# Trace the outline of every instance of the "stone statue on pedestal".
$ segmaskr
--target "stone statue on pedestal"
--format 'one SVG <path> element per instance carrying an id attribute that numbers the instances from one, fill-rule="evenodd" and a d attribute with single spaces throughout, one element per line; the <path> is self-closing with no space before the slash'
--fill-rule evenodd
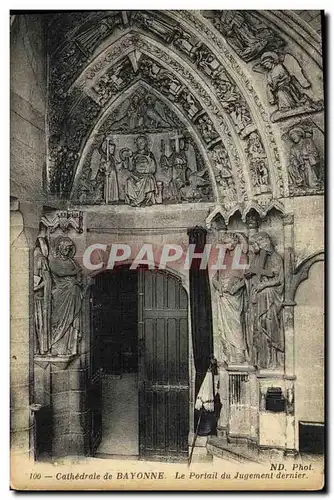
<path id="1" fill-rule="evenodd" d="M 241 235 L 230 233 L 226 233 L 221 241 L 226 248 L 224 263 L 227 269 L 219 270 L 215 276 L 212 282 L 217 294 L 218 316 L 218 329 L 221 342 L 222 342 L 224 353 L 229 363 L 243 363 L 247 361 L 247 347 L 245 333 L 244 312 L 245 314 L 245 282 L 243 269 L 234 269 L 233 260 L 235 250 L 237 246 L 241 244 Z M 246 258 L 246 252 L 242 253 L 244 262 Z"/>
<path id="2" fill-rule="evenodd" d="M 244 275 L 248 281 L 249 303 L 247 317 L 249 343 L 252 347 L 253 358 L 254 364 L 261 368 L 269 368 L 273 369 L 282 367 L 284 362 L 284 337 L 282 317 L 282 310 L 284 283 L 284 276 L 283 261 L 279 254 L 274 250 L 271 240 L 268 234 L 264 232 L 260 232 L 253 235 L 249 242 L 250 248 L 250 266 Z"/>
<path id="3" fill-rule="evenodd" d="M 80 325 L 80 314 L 82 303 L 82 298 L 81 269 L 77 262 L 73 259 L 76 249 L 73 241 L 67 237 L 60 236 L 56 241 L 55 248 L 55 255 L 50 261 L 50 268 L 53 280 L 52 299 L 52 322 L 51 355 L 73 355 L 78 353 L 78 345 L 81 338 Z"/>

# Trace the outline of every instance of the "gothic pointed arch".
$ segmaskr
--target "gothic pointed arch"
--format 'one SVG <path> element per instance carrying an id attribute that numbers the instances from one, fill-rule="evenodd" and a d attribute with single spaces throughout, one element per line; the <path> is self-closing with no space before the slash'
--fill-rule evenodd
<path id="1" fill-rule="evenodd" d="M 113 159 L 118 175 L 119 199 L 113 201 L 124 202 L 127 179 L 131 176 L 131 159 L 136 153 L 138 139 L 145 137 L 148 151 L 153 154 L 156 167 L 155 177 L 161 189 L 161 196 L 158 203 L 169 202 L 201 201 L 216 202 L 220 197 L 216 179 L 216 173 L 208 155 L 205 142 L 192 124 L 169 99 L 142 79 L 136 79 L 126 90 L 119 92 L 108 105 L 92 130 L 81 153 L 72 189 L 71 198 L 77 202 L 98 203 L 104 200 L 94 200 L 95 193 L 85 194 L 87 182 L 97 175 L 106 140 L 115 146 L 116 155 Z M 215 151 L 224 149 L 220 136 L 215 136 L 211 142 L 211 146 Z M 232 180 L 233 175 L 229 164 L 228 175 Z M 236 189 L 234 185 L 232 195 L 237 199 Z M 181 192 L 175 193 L 176 183 Z"/>
<path id="2" fill-rule="evenodd" d="M 293 157 L 311 137 L 315 157 L 323 138 L 323 126 L 317 118 L 323 107 L 318 90 L 290 50 L 289 41 L 294 37 L 302 51 L 315 64 L 319 64 L 319 58 L 312 48 L 316 43 L 316 34 L 303 24 L 300 34 L 296 33 L 297 20 L 293 18 L 281 29 L 287 16 L 284 12 L 274 14 L 275 20 L 268 28 L 268 15 L 256 12 L 210 11 L 111 11 L 77 15 L 75 24 L 69 15 L 64 26 L 58 26 L 63 36 L 58 44 L 50 39 L 51 75 L 50 79 L 49 146 L 48 178 L 51 193 L 55 198 L 68 199 L 74 188 L 86 143 L 107 108 L 119 95 L 140 79 L 162 94 L 189 122 L 206 149 L 206 164 L 215 185 L 212 189 L 218 193 L 215 201 L 223 204 L 228 211 L 238 204 L 245 205 L 251 200 L 265 209 L 271 201 L 293 195 L 318 193 L 322 188 L 321 178 L 306 186 L 309 180 L 299 179 L 293 165 Z M 269 71 L 263 60 L 269 57 L 271 64 L 281 64 L 284 72 L 298 80 L 308 93 L 295 90 L 295 102 L 289 104 L 291 108 L 282 110 L 277 94 L 271 106 L 272 95 L 267 98 Z M 235 32 L 228 31 L 227 26 L 235 26 Z M 53 16 L 51 23 L 57 24 L 57 16 Z M 237 16 L 242 17 L 241 28 Z"/>

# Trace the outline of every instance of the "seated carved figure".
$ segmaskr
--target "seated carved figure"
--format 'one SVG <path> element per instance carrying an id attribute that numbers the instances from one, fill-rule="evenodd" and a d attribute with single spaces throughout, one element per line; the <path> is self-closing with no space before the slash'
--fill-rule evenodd
<path id="1" fill-rule="evenodd" d="M 152 152 L 148 148 L 147 138 L 144 136 L 139 136 L 136 141 L 137 147 L 137 151 L 133 154 L 128 150 L 121 150 L 121 158 L 124 162 L 124 166 L 130 170 L 131 174 L 127 181 L 125 189 L 125 202 L 133 206 L 138 206 L 151 205 L 157 203 L 156 199 L 158 195 L 158 188 L 155 176 L 157 166 L 155 158 Z"/>

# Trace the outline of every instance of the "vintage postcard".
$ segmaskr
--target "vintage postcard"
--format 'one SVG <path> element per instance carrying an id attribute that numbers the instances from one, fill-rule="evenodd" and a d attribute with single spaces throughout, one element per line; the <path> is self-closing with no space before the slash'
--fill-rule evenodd
<path id="1" fill-rule="evenodd" d="M 144 10 L 74 11 L 10 12 L 11 204 L 11 488 L 19 490 L 319 490 L 324 487 L 324 178 L 325 174 L 323 65 L 324 13 L 318 10 Z"/>

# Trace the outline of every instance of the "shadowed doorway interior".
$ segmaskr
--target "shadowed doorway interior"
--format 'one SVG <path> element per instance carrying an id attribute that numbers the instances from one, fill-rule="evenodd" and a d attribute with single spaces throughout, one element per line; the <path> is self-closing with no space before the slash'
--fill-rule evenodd
<path id="1" fill-rule="evenodd" d="M 188 299 L 179 279 L 166 272 L 143 270 L 133 271 L 123 265 L 113 270 L 96 275 L 92 291 L 92 381 L 92 435 L 91 454 L 103 457 L 111 455 L 159 459 L 186 459 L 188 452 L 189 410 L 188 349 Z"/>
<path id="2" fill-rule="evenodd" d="M 102 395 L 101 406 L 102 428 L 101 441 L 96 451 L 97 454 L 118 455 L 130 456 L 139 454 L 138 433 L 138 330 L 137 289 L 138 277 L 136 272 L 131 271 L 127 268 L 120 267 L 113 272 L 109 272 L 98 275 L 95 280 L 95 292 L 93 298 L 93 329 L 94 333 L 93 346 L 93 363 L 95 372 L 100 369 L 102 373 Z"/>

